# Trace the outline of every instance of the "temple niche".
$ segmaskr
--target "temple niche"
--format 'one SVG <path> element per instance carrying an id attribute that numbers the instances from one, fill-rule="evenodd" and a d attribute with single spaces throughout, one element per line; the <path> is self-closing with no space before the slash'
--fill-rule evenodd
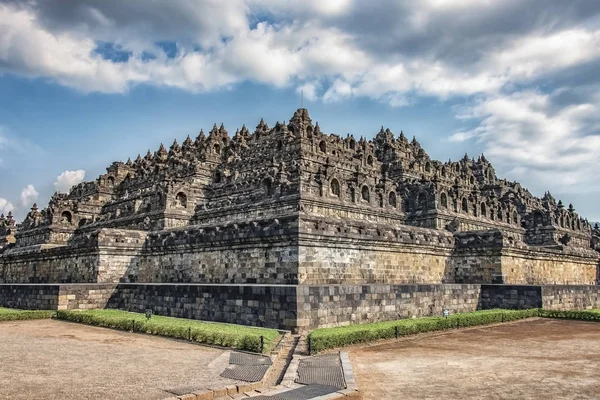
<path id="1" fill-rule="evenodd" d="M 388 283 L 493 282 L 518 283 L 555 281 L 595 283 L 600 233 L 570 205 L 566 206 L 548 192 L 540 199 L 519 184 L 499 177 L 492 163 L 483 155 L 444 162 L 432 159 L 416 139 L 382 126 L 373 139 L 324 133 L 317 122 L 313 122 L 307 110 L 301 107 L 287 121 L 277 121 L 271 128 L 262 118 L 253 130 L 244 125 L 231 134 L 222 123 L 199 133 L 143 153 L 122 162 L 113 162 L 99 178 L 76 185 L 66 194 L 56 193 L 44 209 L 34 205 L 18 226 L 10 215 L 0 217 L 0 265 L 6 265 L 4 282 L 34 279 L 67 281 L 100 280 L 164 282 L 297 283 Z M 81 255 L 99 257 L 91 261 L 83 274 Z M 48 276 L 40 277 L 39 266 L 46 263 Z M 540 258 L 547 264 L 525 261 Z"/>

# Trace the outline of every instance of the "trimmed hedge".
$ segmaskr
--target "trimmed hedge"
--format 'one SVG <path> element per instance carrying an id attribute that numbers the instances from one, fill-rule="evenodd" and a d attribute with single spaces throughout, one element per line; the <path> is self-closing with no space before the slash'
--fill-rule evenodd
<path id="1" fill-rule="evenodd" d="M 275 346 L 280 335 L 277 330 L 262 328 L 256 328 L 230 324 L 206 322 L 194 320 L 153 315 L 149 320 L 144 314 L 117 310 L 105 309 L 103 310 L 62 310 L 57 312 L 58 319 L 87 324 L 102 327 L 136 332 L 172 338 L 188 340 L 199 343 L 228 347 L 253 352 L 261 352 L 261 335 L 264 342 L 263 352 L 267 353 Z"/>
<path id="2" fill-rule="evenodd" d="M 600 321 L 600 310 L 570 310 L 566 311 L 556 310 L 540 310 L 540 316 L 550 318 L 557 318 L 578 320 L 595 321 Z"/>
<path id="3" fill-rule="evenodd" d="M 346 346 L 354 344 L 371 342 L 381 339 L 387 339 L 420 333 L 445 330 L 462 327 L 466 327 L 512 321 L 532 317 L 538 316 L 539 309 L 530 309 L 526 310 L 485 310 L 452 315 L 446 318 L 442 317 L 429 317 L 414 319 L 409 319 L 352 325 L 339 327 L 316 329 L 309 334 L 310 352 L 315 353 L 328 349 Z"/>
<path id="4" fill-rule="evenodd" d="M 5 321 L 25 320 L 40 319 L 47 319 L 52 317 L 55 313 L 55 311 L 49 310 L 27 310 L 4 308 L 0 308 L 0 322 Z"/>

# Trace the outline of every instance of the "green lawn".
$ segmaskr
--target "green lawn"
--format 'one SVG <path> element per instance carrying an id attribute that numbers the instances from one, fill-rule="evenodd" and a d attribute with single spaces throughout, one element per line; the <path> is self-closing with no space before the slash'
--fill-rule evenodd
<path id="1" fill-rule="evenodd" d="M 108 309 L 104 310 L 87 310 L 57 311 L 57 318 L 65 320 L 103 327 L 137 332 L 179 339 L 190 340 L 194 342 L 221 346 L 255 352 L 261 352 L 261 336 L 265 344 L 262 352 L 267 353 L 275 347 L 281 334 L 275 329 L 258 328 L 222 323 L 216 323 L 180 318 L 166 317 L 154 315 L 148 320 L 144 314 Z"/>
<path id="2" fill-rule="evenodd" d="M 50 310 L 25 310 L 6 308 L 0 308 L 0 321 L 28 320 L 33 319 L 39 319 L 50 318 L 57 312 Z"/>
<path id="3" fill-rule="evenodd" d="M 327 349 L 341 347 L 354 344 L 370 342 L 382 339 L 388 339 L 408 335 L 441 330 L 511 321 L 531 317 L 538 316 L 539 309 L 532 309 L 528 310 L 485 310 L 468 313 L 455 314 L 448 317 L 430 317 L 371 323 L 360 324 L 338 327 L 317 329 L 308 334 L 312 353 L 318 352 Z"/>

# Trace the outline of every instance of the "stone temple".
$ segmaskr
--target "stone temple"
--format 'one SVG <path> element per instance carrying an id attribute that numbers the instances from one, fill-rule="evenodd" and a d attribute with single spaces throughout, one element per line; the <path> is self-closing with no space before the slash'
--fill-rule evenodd
<path id="1" fill-rule="evenodd" d="M 164 307 L 163 312 L 192 317 L 298 329 L 437 312 L 467 292 L 481 305 L 481 285 L 573 285 L 597 287 L 599 271 L 600 230 L 547 193 L 539 199 L 518 183 L 499 178 L 490 162 L 483 156 L 445 163 L 431 159 L 417 141 L 382 128 L 372 141 L 323 133 L 303 107 L 288 121 L 269 127 L 262 119 L 253 131 L 243 126 L 231 136 L 223 125 L 184 141 L 126 162 L 115 162 L 96 180 L 75 185 L 68 194 L 55 193 L 46 208 L 33 207 L 22 223 L 17 225 L 11 216 L 0 218 L 0 283 L 15 290 L 25 290 L 77 283 L 110 294 L 109 304 L 123 308 Z M 400 303 L 401 298 L 411 298 L 408 310 Z M 18 300 L 5 293 L 4 303 Z"/>

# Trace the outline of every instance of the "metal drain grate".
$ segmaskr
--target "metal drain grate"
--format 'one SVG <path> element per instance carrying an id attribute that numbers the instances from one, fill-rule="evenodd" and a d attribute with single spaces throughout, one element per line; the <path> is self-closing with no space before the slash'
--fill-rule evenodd
<path id="1" fill-rule="evenodd" d="M 335 354 L 331 355 L 327 355 L 315 356 L 308 358 L 301 359 L 299 365 L 300 367 L 304 366 L 309 367 L 340 367 L 341 369 L 341 364 L 339 356 L 340 355 Z"/>
<path id="2" fill-rule="evenodd" d="M 301 360 L 298 367 L 298 378 L 296 379 L 296 383 L 311 385 L 320 385 L 334 387 L 340 389 L 344 389 L 346 386 L 340 360 L 338 355 L 328 355 L 322 356 L 313 357 Z"/>
<path id="3" fill-rule="evenodd" d="M 261 380 L 269 368 L 269 365 L 230 365 L 219 375 L 222 377 L 231 379 L 236 380 L 250 382 L 257 382 Z"/>
<path id="4" fill-rule="evenodd" d="M 336 391 L 340 389 L 334 387 L 322 385 L 310 385 L 306 386 L 270 396 L 263 396 L 253 397 L 252 400 L 307 400 L 312 398 L 329 394 L 336 392 Z"/>
<path id="5" fill-rule="evenodd" d="M 242 365 L 271 365 L 272 363 L 270 357 L 263 356 L 259 355 L 250 354 L 237 352 L 232 352 L 230 355 L 229 364 Z"/>

